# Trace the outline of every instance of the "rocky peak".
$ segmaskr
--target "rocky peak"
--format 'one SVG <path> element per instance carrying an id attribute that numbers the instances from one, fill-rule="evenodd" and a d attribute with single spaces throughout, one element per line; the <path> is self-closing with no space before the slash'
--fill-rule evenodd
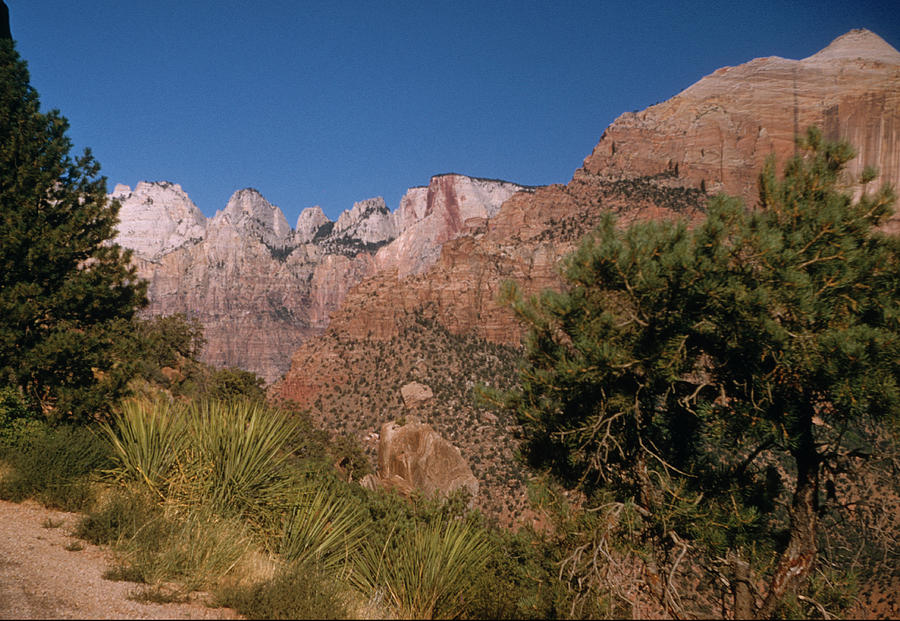
<path id="1" fill-rule="evenodd" d="M 866 166 L 873 166 L 881 172 L 878 183 L 900 184 L 900 135 L 894 128 L 900 127 L 900 53 L 875 34 L 864 30 L 854 30 L 833 41 L 826 49 L 802 61 L 772 57 L 756 59 L 738 66 L 721 68 L 668 100 L 635 114 L 624 114 L 606 129 L 597 146 L 573 179 L 588 184 L 594 176 L 610 179 L 635 178 L 665 178 L 665 183 L 740 196 L 751 206 L 758 200 L 757 174 L 771 153 L 782 163 L 795 152 L 795 137 L 813 125 L 821 128 L 827 140 L 848 140 L 859 153 L 847 166 L 848 179 L 856 179 Z"/>
<path id="2" fill-rule="evenodd" d="M 830 62 L 846 60 L 872 60 L 889 64 L 900 64 L 900 53 L 878 35 L 866 29 L 854 29 L 836 39 L 824 49 L 804 60 L 804 62 Z"/>
<path id="3" fill-rule="evenodd" d="M 117 184 L 110 197 L 120 202 L 118 232 L 115 241 L 122 246 L 133 249 L 138 256 L 144 259 L 155 261 L 165 254 L 189 243 L 195 243 L 206 236 L 207 219 L 179 185 L 164 181 L 154 182 L 140 181 L 133 191 L 128 185 Z"/>
<path id="4" fill-rule="evenodd" d="M 258 239 L 271 248 L 284 248 L 292 243 L 293 232 L 280 208 L 270 203 L 256 190 L 251 187 L 236 191 L 229 200 L 224 210 L 217 212 L 213 218 L 213 222 L 217 227 L 222 226 L 226 222 L 244 234 L 248 234 Z"/>
<path id="5" fill-rule="evenodd" d="M 394 217 L 399 236 L 393 242 L 380 249 L 376 257 L 380 269 L 396 268 L 400 277 L 419 273 L 435 262 L 440 254 L 440 248 L 444 243 L 465 233 L 497 214 L 502 204 L 515 193 L 529 188 L 505 181 L 475 178 L 453 173 L 432 176 L 428 186 L 411 188 L 403 198 Z"/>
<path id="6" fill-rule="evenodd" d="M 304 209 L 299 215 L 295 231 L 295 239 L 298 244 L 309 243 L 313 241 L 323 226 L 333 224 L 318 205 Z"/>
<path id="7" fill-rule="evenodd" d="M 391 241 L 396 235 L 393 218 L 382 197 L 377 197 L 354 203 L 352 209 L 344 211 L 335 223 L 325 222 L 318 228 L 315 238 L 323 240 L 318 244 L 326 254 L 337 254 L 347 256 L 354 256 L 361 252 L 375 252 L 378 248 Z"/>
<path id="8" fill-rule="evenodd" d="M 335 223 L 332 235 L 336 237 L 345 237 L 357 239 L 364 243 L 373 244 L 382 243 L 393 239 L 396 235 L 390 213 L 382 197 L 368 199 L 355 203 L 351 210 L 344 211 Z"/>

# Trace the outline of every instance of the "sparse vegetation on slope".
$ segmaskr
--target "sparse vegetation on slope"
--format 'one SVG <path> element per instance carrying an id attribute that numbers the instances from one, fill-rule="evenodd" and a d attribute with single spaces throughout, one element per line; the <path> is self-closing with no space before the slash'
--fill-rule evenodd
<path id="1" fill-rule="evenodd" d="M 363 439 L 389 421 L 403 421 L 412 415 L 430 424 L 445 438 L 459 448 L 483 488 L 474 503 L 486 513 L 510 524 L 526 507 L 525 473 L 515 458 L 517 425 L 512 416 L 492 409 L 476 398 L 475 387 L 483 382 L 501 388 L 511 388 L 519 355 L 516 349 L 490 343 L 472 336 L 455 335 L 429 316 L 428 309 L 406 318 L 397 336 L 388 341 L 352 340 L 336 335 L 324 337 L 335 340 L 339 355 L 329 372 L 334 379 L 313 403 L 310 414 L 319 423 L 338 434 Z M 434 397 L 410 410 L 404 405 L 400 389 L 412 380 L 431 387 Z M 376 444 L 370 440 L 363 446 L 374 464 Z"/>

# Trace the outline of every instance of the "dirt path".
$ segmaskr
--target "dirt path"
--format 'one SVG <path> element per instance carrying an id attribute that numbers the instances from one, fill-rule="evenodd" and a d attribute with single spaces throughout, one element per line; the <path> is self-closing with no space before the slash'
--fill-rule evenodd
<path id="1" fill-rule="evenodd" d="M 200 602 L 177 604 L 145 604 L 128 599 L 128 595 L 138 587 L 134 583 L 108 581 L 101 577 L 109 565 L 110 554 L 107 550 L 73 538 L 70 534 L 76 523 L 78 515 L 47 509 L 29 500 L 20 504 L 0 501 L 0 619 L 232 619 L 239 618 L 232 610 L 208 608 Z M 67 550 L 65 546 L 84 547 L 79 550 Z"/>

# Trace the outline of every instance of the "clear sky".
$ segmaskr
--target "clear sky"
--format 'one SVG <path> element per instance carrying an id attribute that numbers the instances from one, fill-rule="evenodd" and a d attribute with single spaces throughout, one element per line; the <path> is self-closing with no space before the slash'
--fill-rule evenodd
<path id="1" fill-rule="evenodd" d="M 408 187 L 427 184 L 433 174 L 454 172 L 533 185 L 567 182 L 611 122 L 624 111 L 637 110 L 669 98 L 717 68 L 771 55 L 797 59 L 813 54 L 852 28 L 865 27 L 900 49 L 900 0 L 659 2 L 447 0 L 392 1 L 292 0 L 8 0 L 12 33 L 45 109 L 58 108 L 70 121 L 76 152 L 90 146 L 110 184 L 164 179 L 180 184 L 203 212 L 212 216 L 238 188 L 254 187 L 283 210 L 292 226 L 302 208 L 319 204 L 332 220 L 356 201 L 382 195 L 392 211 Z"/>

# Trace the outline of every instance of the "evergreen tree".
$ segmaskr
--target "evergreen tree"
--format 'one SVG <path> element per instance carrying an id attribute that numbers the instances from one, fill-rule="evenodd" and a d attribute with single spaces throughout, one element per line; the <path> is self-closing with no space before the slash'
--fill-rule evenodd
<path id="1" fill-rule="evenodd" d="M 770 546 L 779 560 L 768 567 L 770 586 L 757 615 L 775 615 L 784 596 L 802 584 L 816 561 L 817 516 L 826 497 L 819 484 L 838 458 L 859 447 L 886 421 L 897 421 L 900 410 L 900 243 L 876 230 L 890 214 L 895 195 L 887 187 L 854 201 L 840 187 L 842 169 L 854 154 L 847 143 L 826 143 L 813 128 L 799 143 L 801 154 L 789 161 L 780 180 L 770 159 L 760 177 L 760 208 L 750 211 L 726 196 L 710 200 L 707 218 L 691 230 L 685 223 L 639 223 L 621 231 L 610 216 L 566 262 L 567 290 L 524 301 L 513 289 L 509 293 L 515 310 L 530 328 L 520 390 L 503 396 L 505 405 L 515 410 L 525 430 L 525 452 L 532 463 L 595 498 L 631 499 L 647 522 L 657 550 L 680 545 L 705 546 L 717 556 Z M 789 510 L 782 517 L 773 509 L 784 489 Z M 829 497 L 836 492 L 828 478 Z M 866 170 L 863 183 L 875 176 Z"/>
<path id="2" fill-rule="evenodd" d="M 68 123 L 56 110 L 41 114 L 37 92 L 31 87 L 25 62 L 21 60 L 11 39 L 0 40 L 0 382 L 16 386 L 50 418 L 84 419 L 104 412 L 121 392 L 127 379 L 120 362 L 112 356 L 114 334 L 110 329 L 118 319 L 129 319 L 145 301 L 145 287 L 129 265 L 130 253 L 111 243 L 117 221 L 118 203 L 107 201 L 105 180 L 89 150 L 75 159 L 69 155 L 72 145 L 66 134 Z"/>

